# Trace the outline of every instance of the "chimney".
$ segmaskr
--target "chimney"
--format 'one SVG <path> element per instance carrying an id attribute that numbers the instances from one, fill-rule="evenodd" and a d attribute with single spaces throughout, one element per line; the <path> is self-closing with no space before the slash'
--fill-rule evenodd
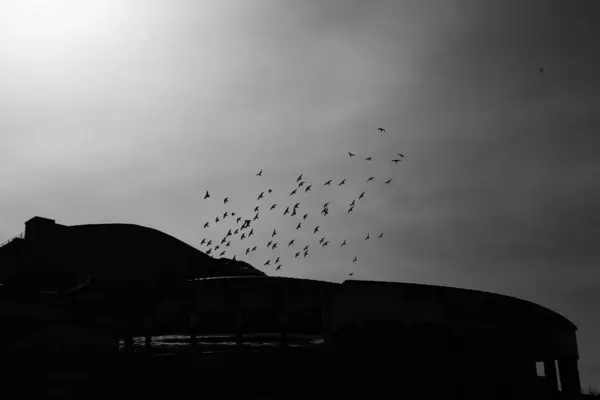
<path id="1" fill-rule="evenodd" d="M 56 226 L 55 221 L 47 218 L 36 216 L 25 222 L 25 239 L 28 241 L 41 241 L 56 235 L 55 232 Z"/>

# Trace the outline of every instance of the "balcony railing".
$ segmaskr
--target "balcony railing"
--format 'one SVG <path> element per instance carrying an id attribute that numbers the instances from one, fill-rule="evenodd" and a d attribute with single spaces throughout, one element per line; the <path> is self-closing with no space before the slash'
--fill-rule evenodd
<path id="1" fill-rule="evenodd" d="M 11 238 L 4 242 L 0 244 L 0 248 L 6 245 L 12 241 L 18 238 L 24 238 L 24 236 L 25 232 L 22 232 L 16 236 Z"/>

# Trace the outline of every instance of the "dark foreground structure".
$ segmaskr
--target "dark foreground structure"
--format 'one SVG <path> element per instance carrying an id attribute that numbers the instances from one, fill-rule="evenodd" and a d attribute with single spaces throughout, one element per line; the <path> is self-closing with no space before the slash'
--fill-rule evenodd
<path id="1" fill-rule="evenodd" d="M 212 258 L 163 233 L 134 225 L 115 224 L 66 227 L 38 216 L 26 223 L 26 234 L 0 247 L 0 310 L 3 355 L 4 389 L 21 397 L 32 395 L 61 398 L 186 398 L 205 395 L 241 396 L 245 399 L 348 398 L 540 399 L 581 397 L 575 325 L 557 313 L 536 304 L 506 296 L 459 288 L 387 282 L 347 281 L 341 284 L 299 279 L 269 277 L 245 263 Z M 184 334 L 186 345 L 166 351 L 153 348 L 152 337 Z M 235 344 L 227 346 L 208 342 L 214 335 L 229 336 Z M 275 346 L 255 345 L 267 338 L 275 339 Z M 535 363 L 543 363 L 544 376 L 538 376 Z M 135 348 L 135 337 L 141 337 L 144 344 Z"/>

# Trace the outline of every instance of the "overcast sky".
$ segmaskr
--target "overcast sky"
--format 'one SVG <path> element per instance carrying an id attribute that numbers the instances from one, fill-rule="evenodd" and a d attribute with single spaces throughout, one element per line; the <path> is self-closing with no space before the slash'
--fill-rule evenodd
<path id="1" fill-rule="evenodd" d="M 2 0 L 0 7 L 0 242 L 22 232 L 25 221 L 37 214 L 67 225 L 112 222 L 133 223 L 157 228 L 199 248 L 202 237 L 218 240 L 235 224 L 231 217 L 215 226 L 214 217 L 228 210 L 253 218 L 256 204 L 261 207 L 253 238 L 233 241 L 228 253 L 274 275 L 341 281 L 352 271 L 355 278 L 457 286 L 506 294 L 535 302 L 559 312 L 578 325 L 582 385 L 600 387 L 600 323 L 596 314 L 600 299 L 600 156 L 600 44 L 599 4 L 594 1 L 430 1 L 112 0 Z M 313 190 L 289 197 L 300 172 Z M 278 230 L 279 250 L 264 248 L 274 228 Z M 283 216 L 283 206 L 301 202 L 297 217 Z M 280 255 L 281 272 L 262 265 Z M 294 260 L 293 254 L 309 243 L 308 257 Z M 366 194 L 348 215 L 348 204 L 364 190 Z M 294 228 L 304 212 L 310 214 L 300 231 Z M 258 193 L 271 188 L 274 193 L 257 202 Z M 254 243 L 260 248 L 246 257 L 242 252 Z M 318 213 L 328 200 L 330 213 L 325 218 Z M 317 240 L 324 235 L 332 242 L 323 249 Z M 399 151 L 406 156 L 399 164 L 390 163 Z M 293 236 L 297 245 L 286 247 Z M 336 186 L 345 177 L 347 186 Z M 322 184 L 332 178 L 331 188 Z M 208 189 L 212 198 L 202 199 Z"/>

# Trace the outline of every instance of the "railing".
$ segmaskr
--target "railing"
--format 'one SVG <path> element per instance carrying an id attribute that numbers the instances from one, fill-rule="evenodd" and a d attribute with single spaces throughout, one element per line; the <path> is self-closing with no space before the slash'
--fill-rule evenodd
<path id="1" fill-rule="evenodd" d="M 11 238 L 4 242 L 0 244 L 0 248 L 6 245 L 12 241 L 18 238 L 23 238 L 25 233 L 26 232 L 22 232 L 16 236 Z"/>

